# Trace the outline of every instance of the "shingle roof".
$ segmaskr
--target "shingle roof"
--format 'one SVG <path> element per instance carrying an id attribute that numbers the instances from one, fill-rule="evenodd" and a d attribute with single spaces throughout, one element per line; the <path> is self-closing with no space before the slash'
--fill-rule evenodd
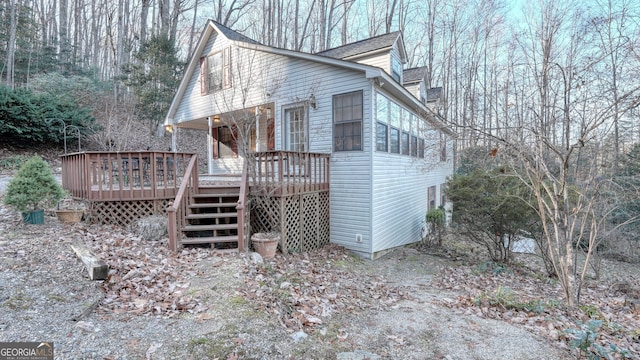
<path id="1" fill-rule="evenodd" d="M 248 43 L 261 45 L 260 43 L 252 39 L 233 30 L 213 20 L 211 20 L 216 26 L 223 34 L 224 36 L 233 41 L 238 41 Z"/>
<path id="2" fill-rule="evenodd" d="M 422 67 L 418 67 L 414 68 L 406 69 L 403 72 L 403 82 L 404 84 L 408 84 L 421 81 L 424 80 L 424 79 L 427 69 L 426 65 Z"/>
<path id="3" fill-rule="evenodd" d="M 393 46 L 393 45 L 400 35 L 399 31 L 389 33 L 358 41 L 353 43 L 315 53 L 317 55 L 325 56 L 339 59 L 343 59 L 349 57 L 370 52 L 381 49 L 387 48 Z"/>

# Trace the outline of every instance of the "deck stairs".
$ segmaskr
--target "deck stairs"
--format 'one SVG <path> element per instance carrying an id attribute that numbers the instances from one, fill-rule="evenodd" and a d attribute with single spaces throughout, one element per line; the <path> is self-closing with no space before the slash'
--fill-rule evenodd
<path id="1" fill-rule="evenodd" d="M 188 206 L 188 210 L 185 218 L 186 224 L 182 229 L 183 236 L 181 241 L 182 245 L 209 244 L 213 248 L 223 251 L 238 251 L 238 213 L 236 209 L 240 192 L 240 183 L 228 182 L 219 182 L 200 184 L 198 193 L 194 194 Z"/>

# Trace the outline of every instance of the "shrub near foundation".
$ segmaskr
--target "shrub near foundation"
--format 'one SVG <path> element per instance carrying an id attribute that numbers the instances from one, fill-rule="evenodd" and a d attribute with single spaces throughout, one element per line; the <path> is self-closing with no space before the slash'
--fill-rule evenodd
<path id="1" fill-rule="evenodd" d="M 6 191 L 4 195 L 4 203 L 13 207 L 20 212 L 25 213 L 53 206 L 59 202 L 65 195 L 65 192 L 53 175 L 50 167 L 43 159 L 38 156 L 34 156 L 25 162 L 20 168 L 13 179 L 9 183 Z"/>

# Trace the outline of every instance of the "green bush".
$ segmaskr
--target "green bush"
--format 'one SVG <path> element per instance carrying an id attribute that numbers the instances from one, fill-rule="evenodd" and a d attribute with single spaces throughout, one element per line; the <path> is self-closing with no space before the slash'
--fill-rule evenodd
<path id="1" fill-rule="evenodd" d="M 94 119 L 90 113 L 90 109 L 78 106 L 75 102 L 62 94 L 51 94 L 47 93 L 37 94 L 27 89 L 19 88 L 14 90 L 0 84 L 0 135 L 5 143 L 23 147 L 37 145 L 63 142 L 63 124 L 76 126 L 82 135 L 95 131 Z M 77 138 L 77 133 L 67 131 L 67 138 Z"/>
<path id="2" fill-rule="evenodd" d="M 442 240 L 445 232 L 446 226 L 446 214 L 444 209 L 440 207 L 429 210 L 426 215 L 426 220 L 429 230 L 426 240 L 427 240 L 428 245 L 442 245 Z"/>
<path id="3" fill-rule="evenodd" d="M 493 261 L 500 262 L 508 262 L 511 257 L 510 244 L 517 239 L 518 234 L 524 231 L 529 234 L 536 234 L 539 230 L 540 218 L 535 210 L 535 204 L 531 200 L 533 196 L 530 189 L 517 175 L 506 168 L 499 167 L 491 170 L 474 170 L 470 173 L 464 175 L 456 174 L 447 181 L 446 194 L 453 204 L 453 222 L 461 234 L 473 242 L 485 248 Z"/>
<path id="4" fill-rule="evenodd" d="M 14 177 L 9 183 L 4 198 L 4 204 L 15 207 L 19 212 L 27 212 L 39 209 L 45 206 L 53 206 L 65 196 L 65 192 L 55 179 L 49 166 L 43 159 L 38 156 L 34 156 L 22 165 Z"/>

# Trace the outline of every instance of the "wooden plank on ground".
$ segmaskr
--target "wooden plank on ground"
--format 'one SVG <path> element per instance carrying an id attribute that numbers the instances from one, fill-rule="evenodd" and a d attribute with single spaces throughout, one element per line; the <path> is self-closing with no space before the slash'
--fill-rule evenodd
<path id="1" fill-rule="evenodd" d="M 106 279 L 109 271 L 108 266 L 103 260 L 101 260 L 92 252 L 81 242 L 75 242 L 71 247 L 84 264 L 89 274 L 89 278 L 92 280 L 102 280 Z"/>

